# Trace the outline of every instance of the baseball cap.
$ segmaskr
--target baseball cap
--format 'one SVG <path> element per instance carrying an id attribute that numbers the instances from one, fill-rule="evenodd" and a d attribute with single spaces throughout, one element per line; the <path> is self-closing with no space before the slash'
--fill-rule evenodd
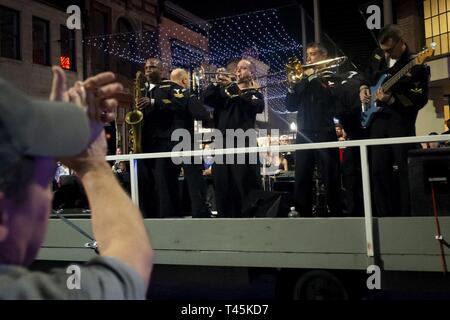
<path id="1" fill-rule="evenodd" d="M 85 112 L 80 108 L 70 103 L 58 102 L 53 102 L 46 100 L 37 100 L 31 99 L 4 79 L 0 78 L 0 160 L 4 169 L 13 164 L 23 156 L 36 156 L 63 157 L 76 155 L 85 149 L 89 142 L 90 132 L 88 119 Z"/>

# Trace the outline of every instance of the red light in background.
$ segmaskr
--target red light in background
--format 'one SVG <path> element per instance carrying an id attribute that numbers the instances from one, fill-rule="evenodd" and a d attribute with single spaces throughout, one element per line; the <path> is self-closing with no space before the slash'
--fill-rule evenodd
<path id="1" fill-rule="evenodd" d="M 106 138 L 107 140 L 111 139 L 112 135 L 110 133 L 106 133 Z"/>
<path id="2" fill-rule="evenodd" d="M 71 68 L 71 64 L 70 57 L 60 56 L 60 64 L 61 68 L 70 70 Z"/>

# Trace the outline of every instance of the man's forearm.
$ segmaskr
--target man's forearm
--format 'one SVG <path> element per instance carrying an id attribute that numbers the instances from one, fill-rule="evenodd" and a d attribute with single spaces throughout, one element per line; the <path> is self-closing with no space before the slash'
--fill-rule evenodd
<path id="1" fill-rule="evenodd" d="M 92 215 L 92 225 L 94 236 L 99 246 L 100 251 L 102 255 L 116 257 L 132 266 L 148 283 L 151 268 L 152 250 L 150 244 L 140 212 L 120 186 L 117 181 L 106 162 L 95 165 L 80 176 L 90 204 Z"/>

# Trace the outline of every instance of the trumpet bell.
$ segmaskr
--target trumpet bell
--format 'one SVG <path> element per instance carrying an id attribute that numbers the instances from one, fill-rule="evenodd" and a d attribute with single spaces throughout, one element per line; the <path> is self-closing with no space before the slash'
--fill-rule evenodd
<path id="1" fill-rule="evenodd" d="M 297 58 L 291 58 L 286 65 L 287 79 L 289 84 L 294 84 L 302 79 L 304 74 L 304 68 L 301 63 Z"/>

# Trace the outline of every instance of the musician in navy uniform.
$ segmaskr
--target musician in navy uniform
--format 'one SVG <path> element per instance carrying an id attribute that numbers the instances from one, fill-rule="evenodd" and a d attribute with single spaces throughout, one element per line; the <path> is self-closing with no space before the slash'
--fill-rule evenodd
<path id="1" fill-rule="evenodd" d="M 241 59 L 238 64 L 236 70 L 237 82 L 232 82 L 228 74 L 224 73 L 218 76 L 219 83 L 210 85 L 204 93 L 204 103 L 215 109 L 214 116 L 218 117 L 214 121 L 216 129 L 220 130 L 224 143 L 230 137 L 225 130 L 229 129 L 246 131 L 255 128 L 257 114 L 264 111 L 264 98 L 253 79 L 255 72 L 255 68 L 252 62 L 246 59 Z M 250 191 L 262 189 L 258 164 L 249 163 L 250 158 L 247 154 L 244 164 L 221 164 L 215 163 L 212 170 L 214 179 L 216 202 L 219 217 L 243 217 L 242 207 Z M 246 141 L 246 146 L 256 146 L 256 136 L 254 141 Z M 233 147 L 238 147 L 234 141 Z"/>
<path id="2" fill-rule="evenodd" d="M 141 98 L 136 102 L 139 109 L 144 113 L 144 117 L 143 121 L 141 146 L 143 153 L 154 152 L 151 146 L 150 137 L 152 134 L 152 124 L 155 102 L 155 93 L 159 90 L 159 86 L 163 79 L 162 75 L 163 71 L 163 66 L 161 61 L 157 58 L 150 58 L 145 61 L 144 70 L 145 80 L 141 88 Z M 140 207 L 145 218 L 159 217 L 158 197 L 155 188 L 155 179 L 153 171 L 155 159 L 145 159 L 143 160 L 138 160 L 137 169 L 138 173 L 139 195 Z"/>
<path id="3" fill-rule="evenodd" d="M 385 138 L 409 136 L 415 136 L 415 124 L 418 112 L 428 102 L 428 90 L 429 72 L 427 67 L 423 65 L 416 65 L 386 93 L 381 89 L 376 92 L 377 101 L 384 108 L 376 114 L 368 127 L 370 138 Z M 399 214 L 403 216 L 409 215 L 410 209 L 409 188 L 407 162 L 407 153 L 414 145 L 400 145 L 375 146 L 371 148 L 371 170 L 373 182 L 373 190 L 374 202 L 378 216 L 387 216 Z M 389 73 L 393 75 L 409 62 L 414 57 L 403 39 L 401 30 L 395 25 L 387 25 L 380 32 L 378 37 L 379 47 L 372 55 L 360 89 L 360 101 L 367 104 L 370 100 L 370 93 L 369 86 L 375 85 L 380 77 L 389 70 Z M 394 187 L 396 179 L 399 183 L 399 188 Z M 394 172 L 393 167 L 398 167 L 398 173 Z"/>
<path id="4" fill-rule="evenodd" d="M 188 75 L 184 70 L 176 69 L 171 73 L 171 80 L 161 80 L 155 85 L 150 81 L 148 95 L 142 99 L 138 106 L 144 111 L 144 123 L 142 133 L 142 148 L 145 153 L 164 152 L 171 152 L 178 142 L 170 140 L 175 129 L 187 129 L 193 137 L 194 125 L 194 118 L 205 120 L 210 118 L 209 114 L 200 102 L 189 93 Z M 182 216 L 180 201 L 178 179 L 180 172 L 180 166 L 174 163 L 171 158 L 157 158 L 145 162 L 153 177 L 157 195 L 158 211 L 157 218 Z M 201 170 L 201 165 L 196 166 L 192 164 L 184 166 L 184 171 L 189 187 L 193 212 L 193 217 L 209 217 L 209 211 L 206 207 L 206 187 L 202 179 Z M 152 68 L 154 63 L 156 72 L 160 71 L 161 65 L 159 59 L 148 59 L 146 67 Z"/>
<path id="5" fill-rule="evenodd" d="M 305 74 L 301 80 L 289 88 L 286 99 L 287 110 L 293 112 L 297 111 L 297 132 L 296 143 L 309 143 L 333 141 L 337 140 L 333 116 L 338 112 L 334 89 L 340 79 L 336 79 L 335 73 L 326 71 L 320 74 Z M 305 217 L 312 216 L 312 198 L 314 166 L 316 162 L 325 188 L 328 210 L 321 215 L 341 216 L 339 189 L 339 156 L 338 149 L 323 149 L 321 150 L 298 150 L 295 154 L 295 177 L 294 198 L 295 206 L 300 215 Z M 307 63 L 315 63 L 328 59 L 326 48 L 319 43 L 314 42 L 307 45 Z"/>
<path id="6" fill-rule="evenodd" d="M 178 129 L 185 129 L 190 133 L 192 150 L 194 150 L 194 144 L 200 142 L 195 138 L 194 125 L 194 120 L 199 120 L 204 125 L 212 121 L 212 115 L 199 100 L 198 97 L 191 93 L 189 89 L 190 85 L 189 76 L 188 72 L 183 69 L 179 68 L 173 70 L 170 75 L 172 104 L 177 105 L 180 109 L 177 113 L 174 123 L 172 127 Z M 207 205 L 206 196 L 207 185 L 203 177 L 203 168 L 201 158 L 197 163 L 193 156 L 188 163 L 182 163 L 185 181 L 187 182 L 191 204 L 192 218 L 211 218 L 211 212 Z M 181 166 L 174 170 L 179 174 Z"/>

